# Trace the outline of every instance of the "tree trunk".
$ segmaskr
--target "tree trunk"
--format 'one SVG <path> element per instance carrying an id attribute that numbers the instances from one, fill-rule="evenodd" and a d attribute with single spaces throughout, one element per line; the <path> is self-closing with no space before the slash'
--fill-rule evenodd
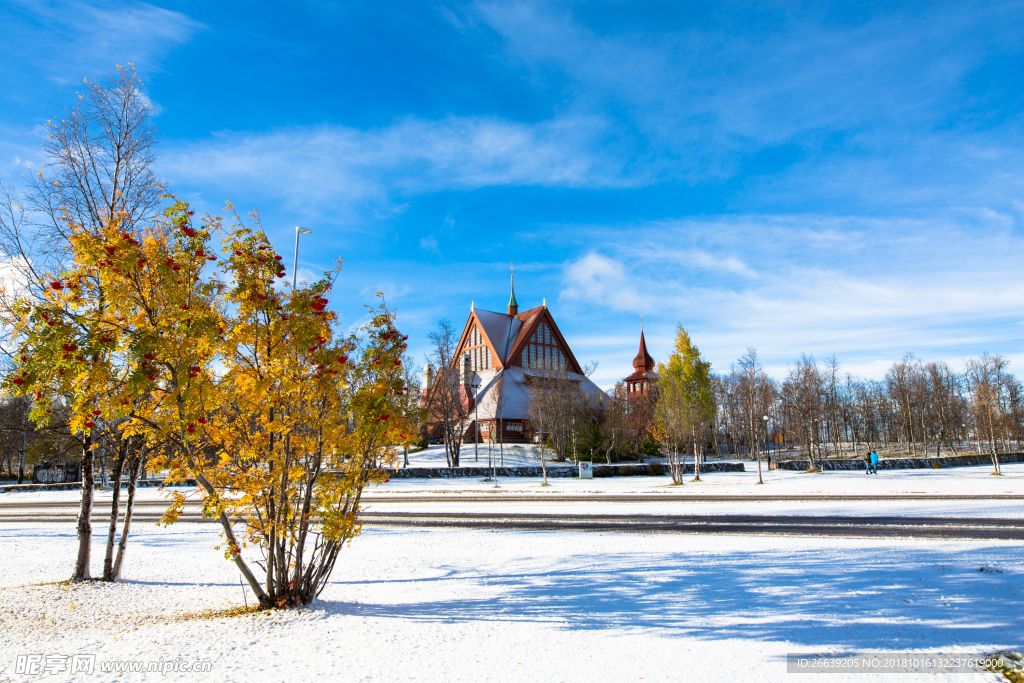
<path id="1" fill-rule="evenodd" d="M 79 546 L 72 581 L 85 581 L 90 579 L 91 539 L 92 531 L 91 520 L 94 498 L 94 489 L 95 481 L 93 471 L 93 443 L 91 434 L 85 436 L 82 444 L 83 454 L 81 465 L 82 487 L 82 497 L 79 517 L 77 523 L 77 535 Z"/>
<path id="2" fill-rule="evenodd" d="M 26 461 L 27 441 L 27 424 L 25 429 L 23 429 L 22 434 L 23 434 L 22 445 L 20 450 L 19 465 L 19 471 L 17 483 L 20 485 L 24 482 L 24 474 Z"/>
<path id="3" fill-rule="evenodd" d="M 267 607 L 273 606 L 267 594 L 241 556 L 241 547 L 234 532 L 231 522 L 226 513 L 222 511 L 218 518 L 227 541 L 235 564 L 256 596 L 261 605 Z M 199 467 L 195 455 L 187 448 L 185 454 L 191 471 L 195 473 L 196 479 L 210 497 L 217 498 L 218 494 L 213 484 L 205 475 Z M 271 547 L 268 559 L 273 550 Z"/>
<path id="4" fill-rule="evenodd" d="M 114 567 L 114 552 L 119 512 L 120 490 L 125 460 L 127 456 L 127 441 L 119 438 L 118 451 L 114 466 L 112 498 L 107 544 L 104 558 L 103 581 L 111 582 L 115 580 Z"/>
<path id="5" fill-rule="evenodd" d="M 757 456 L 758 478 L 759 479 L 758 484 L 763 484 L 762 472 L 761 453 L 758 441 L 757 444 L 757 450 L 756 454 Z M 767 441 L 766 444 L 767 447 Z"/>
<path id="6" fill-rule="evenodd" d="M 135 495 L 138 481 L 146 455 L 145 445 L 140 452 L 132 462 L 129 479 L 125 515 L 121 535 L 119 540 L 116 558 L 114 562 L 112 576 L 112 581 L 120 581 L 124 557 L 128 540 L 133 512 Z"/>
<path id="7" fill-rule="evenodd" d="M 670 449 L 670 470 L 674 485 L 683 485 L 683 467 L 680 466 L 680 461 L 679 450 L 676 444 L 673 443 Z"/>
<path id="8" fill-rule="evenodd" d="M 697 449 L 697 440 L 695 430 L 691 426 L 691 431 L 693 438 L 694 464 L 695 476 L 693 481 L 700 481 L 700 474 L 699 461 Z"/>

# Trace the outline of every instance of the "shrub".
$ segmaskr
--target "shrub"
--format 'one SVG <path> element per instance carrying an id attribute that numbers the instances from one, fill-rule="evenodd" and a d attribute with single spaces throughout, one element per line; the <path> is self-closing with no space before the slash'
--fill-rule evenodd
<path id="1" fill-rule="evenodd" d="M 646 471 L 647 475 L 652 476 L 661 476 L 665 475 L 667 470 L 664 464 L 660 463 L 648 463 L 646 466 Z"/>

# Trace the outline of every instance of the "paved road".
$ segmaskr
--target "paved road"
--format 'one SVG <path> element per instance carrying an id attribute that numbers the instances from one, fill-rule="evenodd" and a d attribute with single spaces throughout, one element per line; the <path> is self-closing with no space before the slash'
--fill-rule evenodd
<path id="1" fill-rule="evenodd" d="M 367 510 L 361 516 L 367 526 L 540 530 L 590 530 L 636 532 L 763 534 L 842 536 L 957 538 L 1024 540 L 1024 518 L 940 517 L 912 516 L 823 516 L 736 514 L 711 515 L 538 513 L 520 512 L 420 512 Z M 73 500 L 58 503 L 36 502 L 0 502 L 0 523 L 74 523 L 78 508 Z M 140 522 L 158 522 L 166 504 L 160 501 L 139 501 L 133 520 Z M 187 522 L 205 522 L 197 505 L 189 504 L 180 519 Z M 93 523 L 104 526 L 109 519 L 107 509 L 101 502 L 94 510 Z M 770 497 L 770 500 L 835 500 L 835 498 L 796 497 Z M 629 500 L 643 499 L 666 500 L 665 496 L 617 496 Z M 510 497 L 485 497 L 483 501 L 510 502 Z M 716 497 L 732 501 L 748 499 L 744 497 Z M 410 501 L 412 497 L 389 497 L 390 500 Z M 456 502 L 451 495 L 439 498 L 445 502 Z M 479 502 L 475 496 L 456 500 Z M 373 496 L 374 502 L 382 502 L 383 496 Z M 553 502 L 544 495 L 541 502 Z M 600 495 L 596 500 L 609 500 Z"/>
<path id="2" fill-rule="evenodd" d="M 549 492 L 540 492 L 527 494 L 498 492 L 492 493 L 464 493 L 456 492 L 441 494 L 386 494 L 364 493 L 363 498 L 364 503 L 457 503 L 461 502 L 484 503 L 508 503 L 612 502 L 617 503 L 685 502 L 693 503 L 712 502 L 795 502 L 872 501 L 987 500 L 1024 501 L 1024 494 L 818 494 L 765 495 L 723 494 L 678 494 L 656 493 L 618 494 L 584 494 Z M 46 502 L 32 501 L 5 501 L 0 496 L 0 515 L 4 510 L 38 508 L 79 508 L 77 497 L 61 501 Z M 143 500 L 136 502 L 136 506 L 167 506 L 163 501 Z M 97 496 L 98 505 L 110 498 L 108 494 Z M 126 496 L 122 491 L 121 501 L 123 506 Z"/>

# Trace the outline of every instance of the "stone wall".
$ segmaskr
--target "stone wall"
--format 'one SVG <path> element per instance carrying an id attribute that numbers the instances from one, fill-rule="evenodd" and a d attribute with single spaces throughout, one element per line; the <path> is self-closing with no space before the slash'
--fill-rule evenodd
<path id="1" fill-rule="evenodd" d="M 81 482 L 67 482 L 65 483 L 31 484 L 22 484 L 0 485 L 0 493 L 14 491 L 33 491 L 56 490 L 79 490 L 83 487 Z M 153 479 L 146 479 L 137 481 L 137 488 L 163 486 L 163 480 Z M 196 486 L 196 481 L 189 480 L 182 485 L 189 486 Z M 98 490 L 102 489 L 102 485 L 97 481 L 94 488 Z M 125 489 L 128 485 L 128 481 L 122 481 L 121 488 Z"/>
<path id="2" fill-rule="evenodd" d="M 878 463 L 878 469 L 920 469 L 988 465 L 992 464 L 991 455 L 980 455 L 946 456 L 935 458 L 892 458 L 880 459 Z M 823 470 L 866 470 L 866 461 L 862 459 L 836 460 L 827 459 L 818 462 Z M 810 466 L 809 460 L 798 460 L 778 461 L 774 464 L 776 469 L 806 471 Z M 1015 463 L 1024 462 L 1024 453 L 1009 453 L 998 455 L 1000 463 Z"/>
<path id="3" fill-rule="evenodd" d="M 488 477 L 492 469 L 484 467 L 463 467 L 455 468 L 441 467 L 431 468 L 415 467 L 391 471 L 391 477 L 401 479 L 424 478 Z M 643 464 L 596 465 L 593 469 L 595 478 L 614 476 L 659 476 L 668 474 L 668 467 L 660 463 L 650 463 L 653 467 Z M 495 471 L 498 478 L 521 477 L 543 477 L 542 468 L 538 466 L 520 466 L 518 467 L 495 467 Z M 552 478 L 578 478 L 578 468 L 574 465 L 559 464 L 547 466 L 547 477 Z M 745 472 L 743 463 L 715 463 L 702 464 L 701 472 Z M 685 473 L 693 473 L 693 463 L 685 465 Z"/>

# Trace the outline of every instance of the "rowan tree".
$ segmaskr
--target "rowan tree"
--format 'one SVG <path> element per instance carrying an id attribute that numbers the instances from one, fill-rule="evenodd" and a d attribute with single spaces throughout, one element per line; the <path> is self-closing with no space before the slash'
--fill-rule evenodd
<path id="1" fill-rule="evenodd" d="M 212 354 L 199 350 L 186 361 L 175 338 L 181 324 L 155 325 L 146 335 L 158 339 L 155 362 L 164 367 L 163 403 L 152 406 L 147 418 L 150 427 L 178 445 L 160 465 L 170 468 L 172 479 L 196 478 L 203 498 L 204 514 L 221 521 L 226 557 L 235 563 L 261 605 L 279 607 L 313 601 L 326 584 L 343 544 L 359 533 L 360 496 L 364 486 L 387 479 L 397 446 L 415 439 L 415 430 L 402 413 L 404 339 L 394 327 L 394 316 L 383 304 L 374 310 L 361 338 L 337 336 L 337 316 L 326 307 L 336 270 L 309 287 L 292 292 L 275 284 L 285 271 L 264 233 L 237 223 L 225 230 L 214 217 L 200 231 L 184 225 L 199 239 L 211 232 L 221 232 L 226 255 L 219 280 L 208 280 L 221 296 L 203 300 L 194 331 L 210 341 Z M 263 580 L 258 579 L 241 552 L 250 543 L 262 553 Z M 164 517 L 167 523 L 175 521 L 184 501 L 180 495 Z M 223 369 L 217 376 L 209 368 L 214 357 Z M 234 521 L 243 522 L 241 534 L 235 534 Z"/>

